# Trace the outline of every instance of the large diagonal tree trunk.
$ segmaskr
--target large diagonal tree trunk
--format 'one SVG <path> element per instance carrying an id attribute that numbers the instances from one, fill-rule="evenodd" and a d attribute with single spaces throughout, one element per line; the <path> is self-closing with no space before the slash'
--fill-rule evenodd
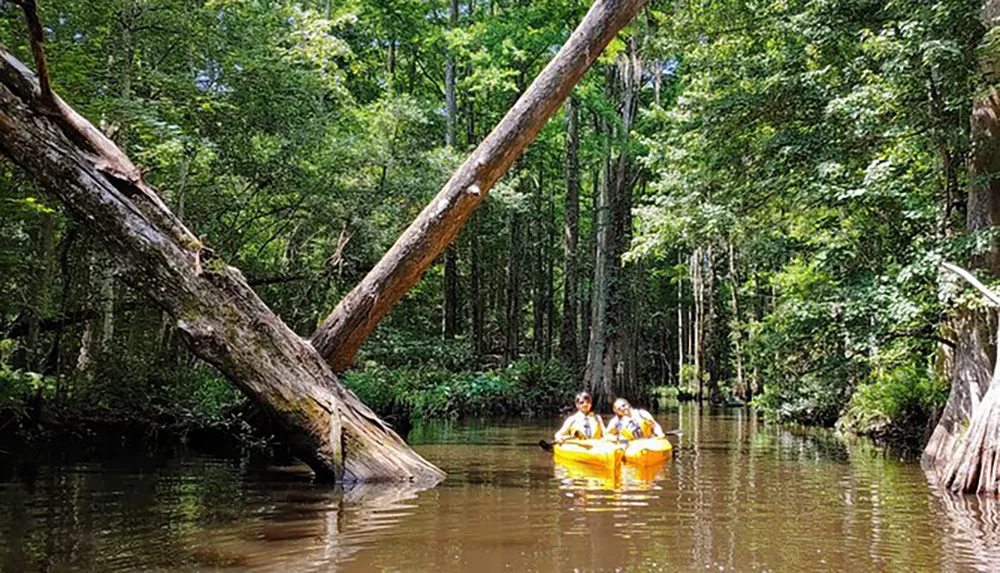
<path id="1" fill-rule="evenodd" d="M 526 147 L 533 141 L 546 121 L 559 107 L 582 76 L 621 27 L 631 20 L 646 0 L 597 0 L 566 43 L 494 130 L 483 141 L 368 275 L 341 301 L 312 337 L 313 344 L 337 372 L 350 366 L 358 349 L 380 320 L 421 277 L 428 267 L 455 237 L 473 211 Z"/>
<path id="2" fill-rule="evenodd" d="M 42 36 L 32 4 L 26 4 L 42 85 L 22 64 L 0 48 L 0 150 L 46 186 L 73 215 L 103 239 L 124 272 L 123 277 L 172 316 L 194 352 L 218 368 L 255 403 L 272 416 L 294 450 L 321 477 L 349 481 L 400 480 L 434 482 L 444 477 L 441 471 L 425 461 L 339 381 L 317 350 L 290 330 L 254 293 L 238 270 L 223 263 L 190 232 L 143 181 L 140 172 L 115 145 L 50 91 L 40 47 Z M 505 118 L 366 279 L 337 308 L 327 326 L 318 332 L 318 347 L 331 363 L 349 363 L 361 341 L 453 238 L 475 206 L 540 129 L 614 34 L 633 16 L 645 0 L 598 0 L 565 46 Z"/>
<path id="3" fill-rule="evenodd" d="M 170 212 L 155 193 L 143 183 L 135 167 L 115 145 L 58 99 L 51 103 L 42 98 L 33 75 L 9 54 L 0 50 L 0 150 L 41 181 L 73 214 L 105 241 L 127 281 L 145 293 L 174 318 L 196 354 L 213 364 L 278 423 L 295 452 L 322 477 L 350 481 L 397 479 L 434 482 L 444 475 L 414 452 L 349 391 L 344 389 L 316 351 L 286 326 L 254 293 L 238 271 L 220 261 Z"/>

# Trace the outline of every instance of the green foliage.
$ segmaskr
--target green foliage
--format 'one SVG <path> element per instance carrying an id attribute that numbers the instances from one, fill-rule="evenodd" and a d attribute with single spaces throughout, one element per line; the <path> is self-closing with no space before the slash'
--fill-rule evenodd
<path id="1" fill-rule="evenodd" d="M 675 408 L 679 406 L 681 396 L 685 393 L 689 396 L 690 394 L 680 388 L 672 386 L 661 386 L 650 389 L 651 403 L 655 404 L 658 409 L 666 409 Z"/>
<path id="2" fill-rule="evenodd" d="M 936 375 L 929 364 L 910 361 L 888 369 L 875 370 L 867 381 L 856 389 L 844 413 L 838 421 L 837 426 L 840 430 L 869 436 L 886 437 L 894 434 L 913 435 L 922 436 L 920 426 L 926 427 L 926 420 L 935 418 L 943 407 L 948 397 L 948 383 Z"/>
<path id="3" fill-rule="evenodd" d="M 393 369 L 370 361 L 361 369 L 349 371 L 343 378 L 348 387 L 377 412 L 387 415 L 401 415 L 414 419 L 449 419 L 468 416 L 526 416 L 547 414 L 558 411 L 571 403 L 577 386 L 563 366 L 557 362 L 537 362 L 522 360 L 498 371 L 454 372 L 435 367 Z"/>
<path id="4" fill-rule="evenodd" d="M 829 425 L 841 415 L 857 432 L 933 410 L 936 382 L 919 381 L 934 346 L 928 339 L 952 304 L 971 302 L 938 287 L 937 264 L 990 250 L 997 230 L 963 234 L 971 101 L 986 87 L 976 59 L 998 51 L 997 32 L 984 36 L 977 3 L 960 0 L 791 0 L 771 3 L 653 3 L 617 38 L 575 90 L 580 106 L 579 307 L 589 309 L 597 220 L 594 196 L 619 153 L 636 160 L 632 229 L 615 229 L 623 243 L 632 237 L 625 282 L 637 321 L 628 334 L 637 394 L 685 398 L 701 385 L 723 384 L 714 397 L 728 396 L 738 363 L 768 417 Z M 224 262 L 238 266 L 267 304 L 305 337 L 376 262 L 563 43 L 590 3 L 579 0 L 462 3 L 457 26 L 451 24 L 446 4 L 419 0 L 117 1 L 52 0 L 41 5 L 55 90 L 123 147 L 186 225 Z M 559 330 L 566 125 L 558 114 L 480 208 L 457 240 L 460 331 L 452 341 L 442 338 L 444 265 L 435 264 L 367 340 L 358 359 L 367 366 L 344 377 L 379 412 L 421 418 L 550 412 L 567 405 L 576 385 L 558 363 L 531 360 L 479 371 L 530 351 L 543 356 L 534 319 L 540 293 L 552 299 L 553 333 Z M 111 340 L 93 344 L 93 321 L 69 321 L 0 346 L 4 403 L 16 410 L 38 389 L 55 410 L 82 416 L 197 424 L 223 421 L 242 398 L 216 372 L 197 364 L 149 299 L 115 283 Z M 100 270 L 108 261 L 94 236 L 62 214 L 18 168 L 5 162 L 0 179 L 0 332 L 107 308 Z M 632 42 L 644 70 L 631 134 L 621 132 L 621 91 L 610 75 Z M 457 61 L 458 139 L 453 149 L 444 147 L 444 68 L 448 53 Z M 692 258 L 702 255 L 704 319 L 698 372 L 691 357 Z M 5 43 L 22 61 L 32 61 L 20 12 L 12 3 L 0 3 Z M 686 365 L 677 365 L 677 329 L 683 325 Z M 97 368 L 78 372 L 80 351 L 88 350 Z M 474 341 L 470 322 L 478 309 L 482 319 L 481 340 Z M 509 290 L 517 278 L 520 306 L 509 310 Z"/>
<path id="5" fill-rule="evenodd" d="M 0 424 L 5 423 L 4 418 L 8 416 L 19 422 L 29 418 L 29 404 L 34 400 L 43 400 L 51 398 L 55 394 L 56 380 L 38 373 L 15 370 L 4 364 L 0 363 Z"/>
<path id="6" fill-rule="evenodd" d="M 871 396 L 869 380 L 888 362 L 898 361 L 896 339 L 917 333 L 903 354 L 920 364 L 931 356 L 935 346 L 918 338 L 934 330 L 945 310 L 937 285 L 937 260 L 985 250 L 977 238 L 960 238 L 961 214 L 944 204 L 968 185 L 965 168 L 956 168 L 968 151 L 968 119 L 978 79 L 976 54 L 983 28 L 977 18 L 978 4 L 951 0 L 938 2 L 841 0 L 830 2 L 783 2 L 757 6 L 724 3 L 692 10 L 680 4 L 659 8 L 670 31 L 660 36 L 662 48 L 676 57 L 679 85 L 675 103 L 650 114 L 644 137 L 647 165 L 656 171 L 651 193 L 636 212 L 638 229 L 629 258 L 673 266 L 696 249 L 736 252 L 736 281 L 719 257 L 705 266 L 728 284 L 709 293 L 718 318 L 707 334 L 730 343 L 705 349 L 702 363 L 717 360 L 711 375 L 719 381 L 733 380 L 735 341 L 742 342 L 743 373 L 753 373 L 760 393 L 755 400 L 772 419 L 832 425 L 847 407 L 857 389 Z M 730 315 L 731 292 L 741 301 L 737 316 Z M 680 371 L 680 384 L 690 386 L 686 366 Z"/>
<path id="7" fill-rule="evenodd" d="M 408 332 L 390 328 L 382 328 L 363 348 L 360 358 L 360 362 L 373 362 L 390 369 L 403 369 L 418 370 L 423 368 L 456 372 L 470 369 L 475 361 L 468 340 L 446 341 L 434 336 L 414 336 L 412 330 Z"/>
<path id="8" fill-rule="evenodd" d="M 88 381 L 81 381 L 69 387 L 71 399 L 60 406 L 69 414 L 111 422 L 151 421 L 164 426 L 193 427 L 206 427 L 226 421 L 227 413 L 244 399 L 229 382 L 210 367 L 202 364 L 177 365 L 173 364 L 150 365 L 144 356 L 128 356 L 118 360 L 105 362 Z"/>

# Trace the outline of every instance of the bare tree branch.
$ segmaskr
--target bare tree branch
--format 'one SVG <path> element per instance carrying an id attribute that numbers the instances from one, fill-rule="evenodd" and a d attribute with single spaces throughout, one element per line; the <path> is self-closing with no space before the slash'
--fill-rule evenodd
<path id="1" fill-rule="evenodd" d="M 32 50 L 36 66 L 36 73 L 43 102 L 53 109 L 56 107 L 51 87 L 46 57 L 44 47 L 44 34 L 38 14 L 37 0 L 9 0 L 23 9 L 30 35 Z"/>
<path id="2" fill-rule="evenodd" d="M 1000 296 L 987 287 L 968 271 L 951 263 L 943 262 L 940 266 L 956 274 L 967 281 L 984 295 L 995 307 L 1000 308 Z"/>

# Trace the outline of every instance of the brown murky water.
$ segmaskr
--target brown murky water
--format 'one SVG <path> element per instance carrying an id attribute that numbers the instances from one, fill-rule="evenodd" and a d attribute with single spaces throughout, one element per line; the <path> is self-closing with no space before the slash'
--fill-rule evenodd
<path id="1" fill-rule="evenodd" d="M 343 489 L 312 484 L 302 467 L 253 469 L 225 459 L 187 455 L 159 462 L 140 460 L 39 467 L 28 474 L 21 468 L 3 472 L 7 480 L 0 483 L 0 566 L 3 570 L 314 571 L 353 571 L 748 570 L 1000 570 L 1000 507 L 996 500 L 944 496 L 928 485 L 918 465 L 884 456 L 866 443 L 846 444 L 825 433 L 808 434 L 761 423 L 743 410 L 713 412 L 688 406 L 659 418 L 666 428 L 683 428 L 675 458 L 648 472 L 625 471 L 617 478 L 557 465 L 533 443 L 552 433 L 558 422 L 432 424 L 418 428 L 410 437 L 420 452 L 449 472 L 449 478 L 436 488 L 420 491 L 381 486 Z"/>

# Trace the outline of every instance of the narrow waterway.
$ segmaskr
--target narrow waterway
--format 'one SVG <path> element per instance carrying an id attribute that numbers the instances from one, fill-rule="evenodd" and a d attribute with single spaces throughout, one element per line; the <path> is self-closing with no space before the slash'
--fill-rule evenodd
<path id="1" fill-rule="evenodd" d="M 415 571 L 686 570 L 1000 570 L 1000 507 L 996 499 L 956 498 L 930 487 L 917 463 L 893 459 L 865 442 L 847 444 L 830 435 L 763 424 L 744 409 L 711 411 L 688 405 L 658 417 L 665 428 L 682 428 L 674 459 L 648 472 L 627 469 L 619 476 L 606 476 L 559 465 L 533 443 L 553 432 L 559 421 L 465 422 L 419 425 L 409 437 L 419 451 L 450 474 L 438 487 L 423 491 L 389 486 L 346 489 L 312 484 L 304 467 L 251 468 L 238 461 L 195 455 L 34 466 L 8 462 L 0 476 L 0 566 L 5 571 L 97 570 Z"/>

